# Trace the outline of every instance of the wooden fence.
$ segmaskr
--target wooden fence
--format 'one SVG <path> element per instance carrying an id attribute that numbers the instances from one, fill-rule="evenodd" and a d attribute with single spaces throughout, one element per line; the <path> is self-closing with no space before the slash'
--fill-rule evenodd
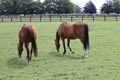
<path id="1" fill-rule="evenodd" d="M 80 21 L 120 21 L 120 15 L 38 15 L 40 16 L 36 15 L 32 16 L 30 15 L 26 15 L 28 16 L 0 16 L 0 22 L 60 22 L 67 21 L 71 22 Z"/>

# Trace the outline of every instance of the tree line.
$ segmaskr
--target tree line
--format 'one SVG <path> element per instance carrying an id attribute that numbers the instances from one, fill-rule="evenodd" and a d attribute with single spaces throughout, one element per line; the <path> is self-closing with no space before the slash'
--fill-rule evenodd
<path id="1" fill-rule="evenodd" d="M 100 12 L 103 13 L 107 14 L 112 13 L 114 13 L 119 14 L 120 12 L 120 0 L 106 0 L 105 4 L 104 2 L 103 4 L 100 8 Z M 96 9 L 97 11 L 96 7 L 92 1 L 91 0 L 87 3 L 86 4 L 83 10 L 84 13 L 90 13 L 91 14 L 96 13 Z"/>
<path id="2" fill-rule="evenodd" d="M 4 15 L 17 14 L 43 14 L 47 13 L 49 14 L 53 13 L 51 14 L 62 14 L 77 13 L 87 13 L 92 14 L 97 13 L 97 10 L 95 5 L 91 0 L 87 2 L 85 6 L 84 5 L 83 9 L 77 5 L 72 3 L 72 2 L 69 1 L 71 0 L 44 0 L 44 1 L 42 4 L 40 0 L 0 0 L 0 15 Z M 100 13 L 104 13 L 108 14 L 111 13 L 115 13 L 119 14 L 120 12 L 120 0 L 107 0 L 101 7 L 100 11 L 102 12 Z"/>
<path id="3" fill-rule="evenodd" d="M 0 9 L 0 13 L 1 15 L 6 14 L 42 14 L 47 13 L 51 14 L 50 13 L 59 14 L 66 13 L 64 14 L 73 13 L 74 11 L 74 4 L 68 0 L 46 0 L 42 3 L 41 4 L 40 0 L 35 0 L 37 1 L 33 0 L 1 0 Z"/>

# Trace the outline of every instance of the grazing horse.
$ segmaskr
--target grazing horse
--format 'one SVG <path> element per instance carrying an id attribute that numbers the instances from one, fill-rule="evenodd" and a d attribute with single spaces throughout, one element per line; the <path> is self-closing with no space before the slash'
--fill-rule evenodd
<path id="1" fill-rule="evenodd" d="M 66 52 L 65 41 L 66 38 L 67 40 L 67 45 L 69 49 L 73 54 L 74 52 L 70 47 L 70 40 L 73 39 L 80 39 L 81 43 L 82 42 L 84 50 L 84 57 L 88 57 L 89 42 L 89 34 L 88 33 L 89 29 L 87 24 L 81 22 L 73 23 L 75 24 L 71 23 L 64 22 L 62 23 L 61 24 L 58 29 L 56 33 L 56 38 L 55 43 L 57 51 L 59 52 L 60 44 L 60 38 L 61 38 L 63 45 L 64 50 L 63 54 L 67 53 Z"/>
<path id="2" fill-rule="evenodd" d="M 36 56 L 37 58 L 37 51 L 36 38 L 36 28 L 32 25 L 27 24 L 23 24 L 23 25 L 20 30 L 18 34 L 19 39 L 18 48 L 18 56 L 21 57 L 23 49 L 23 45 L 24 43 L 27 53 L 27 54 L 26 58 L 28 62 L 31 60 L 32 55 L 32 51 L 34 51 L 35 58 Z M 31 41 L 31 50 L 29 50 L 29 44 Z"/>

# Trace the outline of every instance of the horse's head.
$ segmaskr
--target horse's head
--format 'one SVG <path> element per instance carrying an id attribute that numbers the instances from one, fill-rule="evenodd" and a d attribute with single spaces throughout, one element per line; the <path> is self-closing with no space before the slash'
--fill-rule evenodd
<path id="1" fill-rule="evenodd" d="M 21 57 L 23 49 L 23 46 L 20 46 L 20 44 L 16 44 L 18 45 L 18 56 Z"/>
<path id="2" fill-rule="evenodd" d="M 56 40 L 55 39 L 55 43 L 56 47 L 58 53 L 59 52 L 60 46 L 59 42 Z"/>

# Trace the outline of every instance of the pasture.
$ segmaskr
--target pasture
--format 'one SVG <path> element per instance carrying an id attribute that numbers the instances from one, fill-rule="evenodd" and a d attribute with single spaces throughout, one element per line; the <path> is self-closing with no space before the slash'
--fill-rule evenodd
<path id="1" fill-rule="evenodd" d="M 27 62 L 26 58 L 26 54 L 25 47 L 21 58 L 18 58 L 17 46 L 18 38 L 18 31 L 23 22 L 7 22 L 0 23 L 0 80 L 119 80 L 120 78 L 120 27 L 120 22 L 116 21 L 107 21 L 105 22 L 86 22 L 89 26 L 90 45 L 89 56 L 87 59 L 83 59 L 83 50 L 81 42 L 78 39 L 76 40 L 71 41 L 71 47 L 74 51 L 76 53 L 72 54 L 67 48 L 67 52 L 64 56 L 62 53 L 63 51 L 63 47 L 61 43 L 61 46 L 59 54 L 56 50 L 54 42 L 55 36 L 56 31 L 60 23 L 61 22 L 24 22 L 25 23 L 34 24 L 37 28 L 37 39 L 38 53 L 38 57 L 36 58 L 35 59 L 34 54 L 30 63 Z"/>

